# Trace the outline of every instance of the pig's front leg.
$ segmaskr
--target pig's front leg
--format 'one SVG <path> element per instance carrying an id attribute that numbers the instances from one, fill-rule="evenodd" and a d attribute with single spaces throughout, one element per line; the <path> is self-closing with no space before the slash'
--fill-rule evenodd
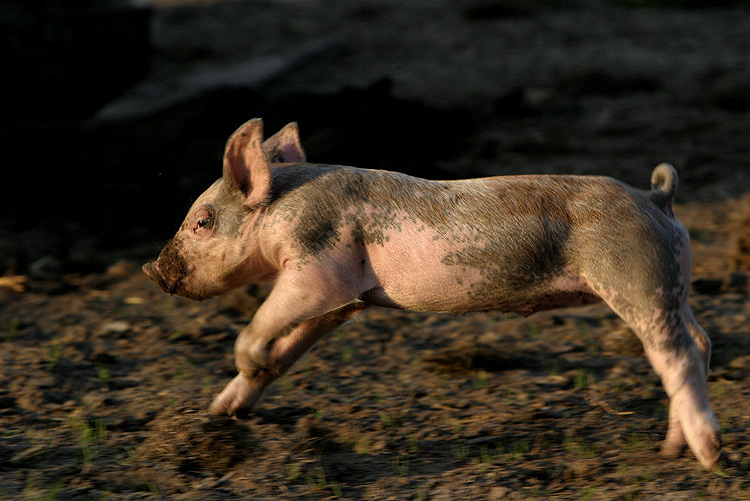
<path id="1" fill-rule="evenodd" d="M 251 377 L 259 370 L 266 370 L 269 365 L 270 350 L 275 340 L 288 334 L 302 323 L 356 302 L 358 297 L 346 284 L 331 278 L 337 276 L 334 272 L 313 266 L 309 266 L 300 270 L 289 271 L 280 277 L 269 295 L 259 308 L 251 321 L 240 333 L 236 341 L 234 349 L 236 366 L 242 376 Z"/>
<path id="2" fill-rule="evenodd" d="M 287 335 L 276 340 L 271 346 L 267 369 L 257 370 L 252 376 L 247 376 L 241 373 L 234 378 L 214 400 L 210 407 L 209 412 L 217 415 L 226 414 L 230 415 L 243 411 L 251 410 L 260 397 L 264 389 L 277 378 L 283 374 L 318 341 L 329 332 L 369 306 L 364 303 L 353 303 L 318 317 L 309 320 L 297 326 Z"/>

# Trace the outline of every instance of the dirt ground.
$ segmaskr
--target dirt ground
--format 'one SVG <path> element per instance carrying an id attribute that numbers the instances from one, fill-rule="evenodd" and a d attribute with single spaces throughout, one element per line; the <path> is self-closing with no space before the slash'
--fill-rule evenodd
<path id="1" fill-rule="evenodd" d="M 0 468 L 0 498 L 7 499 L 649 499 L 750 499 L 750 140 L 750 10 L 746 4 L 720 9 L 623 7 L 637 2 L 471 0 L 395 2 L 356 1 L 172 2 L 154 1 L 152 74 L 139 94 L 127 96 L 111 115 L 82 122 L 6 125 L 0 131 L 6 151 L 22 151 L 23 163 L 5 174 L 9 192 L 0 215 Z M 662 160 L 675 164 L 681 179 L 675 212 L 690 230 L 694 254 L 693 311 L 714 342 L 709 396 L 721 427 L 725 456 L 718 471 L 704 472 L 689 451 L 675 460 L 657 454 L 667 426 L 667 398 L 631 330 L 604 305 L 556 310 L 525 318 L 500 312 L 456 316 L 372 308 L 334 332 L 268 391 L 254 413 L 245 419 L 209 417 L 205 411 L 211 399 L 234 374 L 232 343 L 269 289 L 252 285 L 200 304 L 165 295 L 139 271 L 177 227 L 189 202 L 220 173 L 220 154 L 228 133 L 251 116 L 264 116 L 269 131 L 297 119 L 310 160 L 398 170 L 433 178 L 518 173 L 606 174 L 647 189 L 651 169 Z M 249 61 L 266 71 L 228 81 L 221 76 Z M 144 96 L 143 89 L 168 89 L 179 101 Z"/>

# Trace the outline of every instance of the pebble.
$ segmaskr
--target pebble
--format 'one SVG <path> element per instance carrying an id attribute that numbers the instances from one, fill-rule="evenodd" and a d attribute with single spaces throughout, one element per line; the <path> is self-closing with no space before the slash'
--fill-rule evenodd
<path id="1" fill-rule="evenodd" d="M 126 332 L 131 329 L 131 324 L 125 321 L 114 321 L 108 323 L 104 325 L 105 332 L 118 333 L 122 333 Z"/>

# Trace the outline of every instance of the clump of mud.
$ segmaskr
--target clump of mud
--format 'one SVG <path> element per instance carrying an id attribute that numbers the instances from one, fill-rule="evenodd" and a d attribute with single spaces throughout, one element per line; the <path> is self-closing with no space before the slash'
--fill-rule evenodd
<path id="1" fill-rule="evenodd" d="M 227 417 L 208 416 L 205 412 L 176 412 L 169 410 L 156 417 L 151 424 L 149 438 L 136 449 L 133 463 L 138 481 L 144 484 L 150 484 L 158 480 L 163 485 L 165 467 L 172 476 L 183 474 L 202 472 L 209 474 L 225 474 L 234 466 L 243 461 L 258 448 L 248 426 L 240 421 Z"/>

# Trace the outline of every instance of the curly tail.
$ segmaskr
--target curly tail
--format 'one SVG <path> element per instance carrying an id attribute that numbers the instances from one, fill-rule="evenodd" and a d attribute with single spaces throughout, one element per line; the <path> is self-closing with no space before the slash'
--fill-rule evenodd
<path id="1" fill-rule="evenodd" d="M 666 213 L 672 216 L 674 215 L 672 208 L 674 196 L 678 185 L 678 178 L 676 170 L 671 164 L 665 163 L 661 163 L 654 168 L 651 178 L 651 195 L 652 201 Z"/>

